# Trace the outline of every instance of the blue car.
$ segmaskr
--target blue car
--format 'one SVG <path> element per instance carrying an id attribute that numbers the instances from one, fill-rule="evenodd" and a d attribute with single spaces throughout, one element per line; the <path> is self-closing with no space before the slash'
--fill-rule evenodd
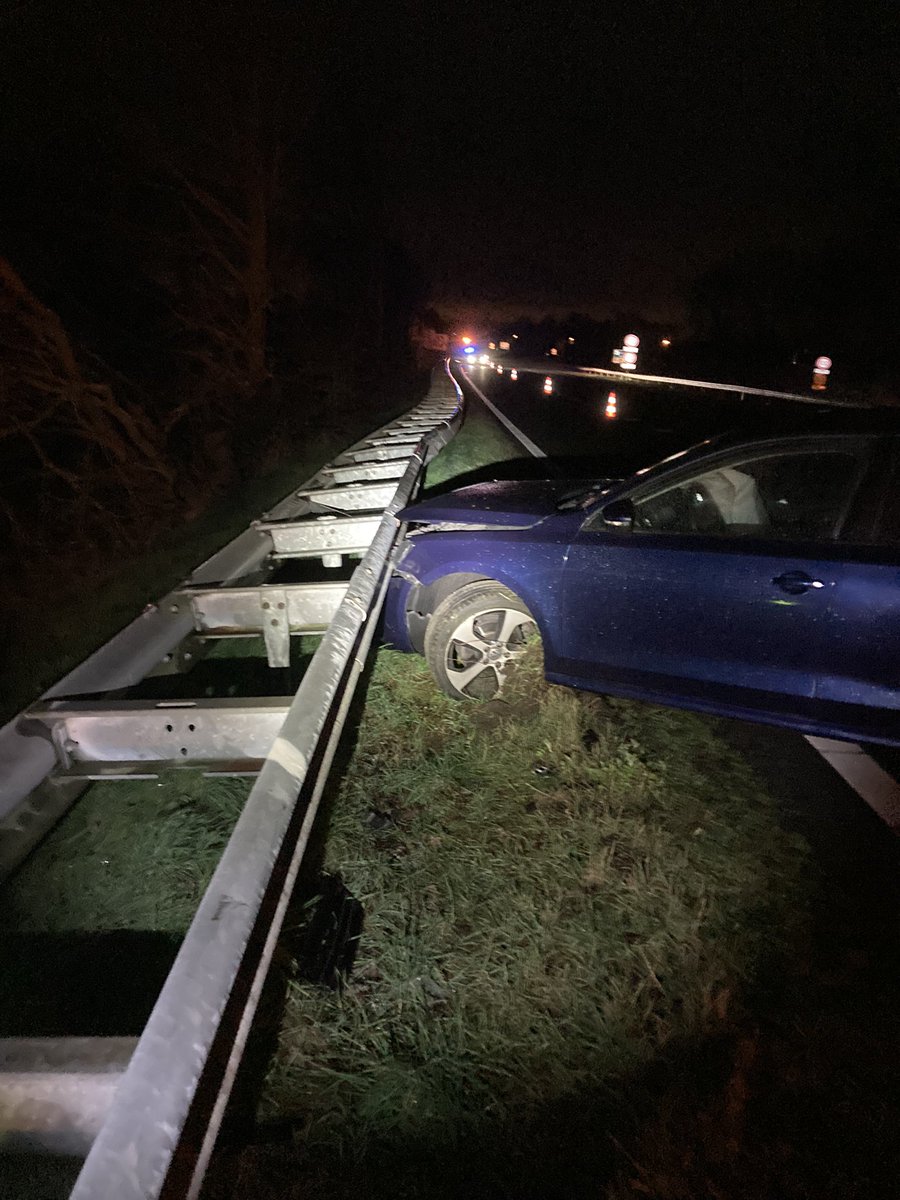
<path id="1" fill-rule="evenodd" d="M 400 515 L 409 525 L 387 597 L 384 639 L 395 647 L 424 654 L 439 687 L 460 699 L 488 699 L 501 690 L 506 669 L 536 629 L 542 639 L 546 676 L 552 683 L 763 722 L 830 737 L 900 745 L 900 420 L 883 413 L 831 415 L 814 430 L 723 436 L 675 455 L 626 479 L 517 481 L 476 484 L 412 505 Z"/>

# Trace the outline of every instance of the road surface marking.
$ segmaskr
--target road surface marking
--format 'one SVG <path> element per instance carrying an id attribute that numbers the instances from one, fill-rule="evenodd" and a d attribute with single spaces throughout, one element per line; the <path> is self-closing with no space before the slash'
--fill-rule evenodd
<path id="1" fill-rule="evenodd" d="M 463 371 L 466 381 L 495 416 L 520 443 L 535 457 L 547 457 L 546 453 L 533 442 L 495 406 L 474 382 L 468 372 Z"/>
<path id="2" fill-rule="evenodd" d="M 900 834 L 900 784 L 865 752 L 858 744 L 807 735 L 806 739 L 850 786 L 896 834 Z"/>

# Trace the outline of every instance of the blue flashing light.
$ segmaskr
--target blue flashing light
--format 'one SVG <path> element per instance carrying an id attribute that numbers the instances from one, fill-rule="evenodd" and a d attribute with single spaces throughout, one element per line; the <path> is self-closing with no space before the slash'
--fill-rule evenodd
<path id="1" fill-rule="evenodd" d="M 471 355 L 475 353 L 475 347 L 469 346 L 464 347 L 464 354 Z"/>

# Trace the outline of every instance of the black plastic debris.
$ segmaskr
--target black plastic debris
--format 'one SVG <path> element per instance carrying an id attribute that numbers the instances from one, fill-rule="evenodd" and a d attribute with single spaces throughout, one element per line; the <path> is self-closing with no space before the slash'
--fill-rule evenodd
<path id="1" fill-rule="evenodd" d="M 340 875 L 323 875 L 319 880 L 315 897 L 307 908 L 308 920 L 300 931 L 296 949 L 296 974 L 299 979 L 337 990 L 343 986 L 352 971 L 364 922 L 363 905 L 348 891 Z"/>
<path id="2" fill-rule="evenodd" d="M 368 814 L 365 823 L 367 827 L 374 832 L 378 832 L 383 831 L 392 827 L 396 824 L 394 817 L 390 812 L 376 810 L 372 809 Z"/>

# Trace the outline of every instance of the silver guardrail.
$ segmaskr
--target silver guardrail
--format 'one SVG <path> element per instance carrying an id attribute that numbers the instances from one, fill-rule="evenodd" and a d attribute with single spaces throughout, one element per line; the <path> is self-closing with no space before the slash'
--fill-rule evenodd
<path id="1" fill-rule="evenodd" d="M 614 371 L 607 368 L 583 367 L 581 373 L 609 380 L 616 380 L 620 382 L 658 385 L 662 384 L 695 389 L 716 391 L 737 394 L 742 398 L 746 396 L 791 400 L 796 402 L 834 407 L 859 407 L 850 401 L 836 400 L 830 397 L 818 396 L 752 387 L 743 385 L 619 371 Z"/>
<path id="2" fill-rule="evenodd" d="M 273 586 L 268 575 L 286 559 L 318 556 L 326 567 L 339 565 L 342 555 L 357 556 L 369 546 L 386 505 L 391 501 L 415 444 L 457 400 L 449 375 L 442 371 L 422 403 L 347 450 L 191 573 L 185 582 L 145 609 L 140 615 L 0 729 L 0 880 L 11 872 L 67 810 L 92 779 L 146 776 L 150 759 L 193 765 L 194 754 L 215 774 L 216 739 L 228 758 L 262 759 L 255 743 L 264 742 L 260 710 L 243 715 L 243 727 L 258 736 L 243 740 L 226 705 L 199 702 L 183 722 L 167 720 L 161 706 L 106 702 L 102 697 L 135 686 L 150 675 L 184 673 L 217 637 L 259 634 L 264 638 L 269 666 L 287 666 L 291 634 L 321 634 L 335 613 L 346 583 Z M 268 725 L 283 718 L 283 712 L 268 711 Z M 182 725 L 192 736 L 174 741 Z"/>
<path id="3" fill-rule="evenodd" d="M 446 368 L 435 376 L 427 400 L 376 442 L 387 448 L 403 445 L 405 465 L 366 550 L 288 708 L 144 1030 L 121 1076 L 71 1194 L 72 1200 L 153 1200 L 161 1195 L 196 1198 L 221 1123 L 351 700 L 371 647 L 392 567 L 393 551 L 401 526 L 396 515 L 415 496 L 425 465 L 454 435 L 462 416 L 462 395 Z M 109 1062 L 130 1052 L 130 1046 L 92 1047 L 79 1038 L 79 1060 L 107 1060 L 100 1093 L 88 1089 L 90 1103 L 109 1091 Z M 53 1059 L 53 1047 L 40 1043 L 40 1063 Z M 28 1054 L 20 1039 L 13 1048 L 18 1058 Z M 17 1087 L 28 1073 L 18 1070 Z M 0 1074 L 0 1117 L 2 1113 L 2 1078 Z"/>
<path id="4" fill-rule="evenodd" d="M 552 360 L 545 365 L 522 363 L 512 359 L 505 358 L 497 361 L 502 363 L 505 370 L 514 367 L 520 373 L 595 378 L 624 385 L 636 384 L 657 386 L 662 385 L 735 394 L 742 398 L 748 396 L 787 400 L 820 406 L 856 408 L 860 407 L 860 402 L 833 398 L 829 396 L 779 391 L 736 384 L 639 373 L 599 367 L 564 365 Z M 466 369 L 475 369 L 479 364 L 465 362 Z"/>

